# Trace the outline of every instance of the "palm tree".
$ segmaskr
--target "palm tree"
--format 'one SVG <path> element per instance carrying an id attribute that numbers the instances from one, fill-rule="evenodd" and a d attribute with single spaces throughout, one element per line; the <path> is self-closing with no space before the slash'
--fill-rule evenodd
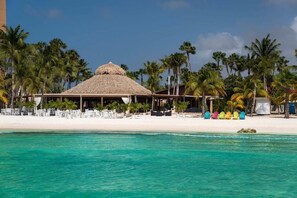
<path id="1" fill-rule="evenodd" d="M 256 63 L 256 61 L 255 56 L 252 55 L 248 53 L 248 54 L 245 58 L 245 68 L 247 69 L 248 75 L 249 76 L 251 75 L 251 71 L 254 66 Z"/>
<path id="2" fill-rule="evenodd" d="M 205 112 L 206 102 L 206 97 L 207 95 L 214 96 L 224 95 L 226 94 L 224 90 L 224 82 L 220 75 L 217 71 L 216 71 L 203 68 L 197 73 L 193 73 L 190 78 L 190 80 L 186 85 L 186 93 L 191 93 L 198 98 L 198 97 L 202 96 L 202 114 L 203 116 Z"/>
<path id="3" fill-rule="evenodd" d="M 78 63 L 79 63 L 77 67 L 77 71 L 75 81 L 75 85 L 79 84 L 78 83 L 88 79 L 92 77 L 93 74 L 92 73 L 91 69 L 87 67 L 88 63 L 83 59 L 80 59 Z"/>
<path id="4" fill-rule="evenodd" d="M 270 99 L 272 103 L 273 104 L 277 107 L 278 113 L 279 115 L 280 113 L 280 106 L 285 103 L 285 97 L 286 97 L 284 93 L 283 92 L 282 88 L 278 87 L 272 87 L 272 90 L 270 95 Z"/>
<path id="5" fill-rule="evenodd" d="M 295 92 L 295 91 L 297 87 L 297 73 L 294 71 L 292 71 L 293 67 L 288 67 L 284 69 L 279 73 L 274 78 L 273 86 L 282 89 L 284 94 L 285 94 L 285 118 L 289 118 L 289 105 L 290 95 Z M 295 69 L 296 71 L 296 68 Z"/>
<path id="6" fill-rule="evenodd" d="M 254 111 L 256 99 L 256 96 L 268 96 L 268 95 L 264 88 L 263 90 L 263 85 L 259 79 L 255 76 L 249 76 L 240 82 L 239 81 L 239 85 L 234 87 L 234 93 L 231 97 L 231 100 L 242 99 L 246 100 L 246 108 L 249 108 L 250 106 L 251 101 L 252 103 L 250 111 L 250 113 L 251 117 L 253 112 Z"/>
<path id="7" fill-rule="evenodd" d="M 59 71 L 59 69 L 54 66 L 55 64 L 56 59 L 51 52 L 51 46 L 48 44 L 44 42 L 40 42 L 34 45 L 35 49 L 34 63 L 34 67 L 32 69 L 32 75 L 33 77 L 29 80 L 27 82 L 27 88 L 29 93 L 32 94 L 37 93 L 41 93 L 41 101 L 40 105 L 42 109 L 43 107 L 43 95 L 49 90 L 53 83 L 53 80 Z"/>
<path id="8" fill-rule="evenodd" d="M 187 58 L 184 54 L 180 53 L 174 53 L 176 54 L 172 54 L 168 57 L 169 59 L 168 61 L 171 66 L 173 70 L 174 76 L 174 92 L 173 94 L 179 95 L 180 78 L 181 74 L 181 67 L 187 62 Z"/>
<path id="9" fill-rule="evenodd" d="M 120 66 L 123 70 L 128 71 L 129 68 L 128 67 L 126 64 L 120 64 Z"/>
<path id="10" fill-rule="evenodd" d="M 249 50 L 252 54 L 254 56 L 259 60 L 258 65 L 261 69 L 261 75 L 263 78 L 264 87 L 267 92 L 268 87 L 267 84 L 267 79 L 268 75 L 270 75 L 274 69 L 274 66 L 276 61 L 279 54 L 280 53 L 278 49 L 281 43 L 277 43 L 276 39 L 271 40 L 270 38 L 270 34 L 267 35 L 267 36 L 260 41 L 261 40 L 256 39 L 255 41 L 251 43 L 251 46 L 245 46 L 245 48 Z"/>
<path id="11" fill-rule="evenodd" d="M 129 67 L 125 64 L 121 64 L 120 66 L 124 71 L 125 69 L 126 75 L 126 76 L 132 79 L 133 80 L 139 80 L 139 73 L 140 75 L 139 71 L 129 71 Z"/>
<path id="12" fill-rule="evenodd" d="M 222 63 L 226 58 L 226 53 L 219 51 L 215 51 L 217 52 L 213 52 L 212 58 L 216 61 L 217 68 L 221 68 L 220 63 Z M 226 69 L 229 76 L 229 74 L 228 67 L 226 65 Z"/>
<path id="13" fill-rule="evenodd" d="M 140 80 L 142 87 L 144 85 L 144 81 L 143 76 L 144 75 L 148 72 L 143 68 L 140 68 L 138 71 L 138 72 L 140 76 Z"/>
<path id="14" fill-rule="evenodd" d="M 227 104 L 230 108 L 232 113 L 233 110 L 234 112 L 234 109 L 243 109 L 244 107 L 244 103 L 243 98 L 244 97 L 240 96 L 235 97 L 235 94 L 232 98 L 231 96 L 231 99 L 227 101 Z"/>
<path id="15" fill-rule="evenodd" d="M 159 60 L 162 62 L 162 67 L 166 70 L 167 68 L 167 81 L 168 95 L 170 95 L 171 83 L 171 68 L 172 70 L 171 64 L 171 60 L 170 56 L 168 57 L 169 56 L 165 56 L 165 58 Z"/>
<path id="16" fill-rule="evenodd" d="M 66 84 L 67 85 L 67 89 L 70 89 L 72 81 L 73 82 L 74 82 L 78 72 L 79 72 L 79 68 L 78 70 L 80 57 L 79 54 L 74 50 L 66 50 L 64 58 L 64 65 L 62 68 L 63 82 L 63 86 L 64 88 Z"/>
<path id="17" fill-rule="evenodd" d="M 65 50 L 67 46 L 62 40 L 58 38 L 55 38 L 49 42 L 49 54 L 48 52 L 49 58 L 49 63 L 48 67 L 50 68 L 52 76 L 53 76 L 53 82 L 52 82 L 50 87 L 49 88 L 50 91 L 54 93 L 58 93 L 64 90 L 63 83 L 64 76 L 63 67 L 65 67 L 65 59 L 64 61 L 65 55 Z"/>
<path id="18" fill-rule="evenodd" d="M 234 70 L 236 69 L 236 65 L 238 61 L 239 57 L 239 55 L 235 53 L 233 53 L 226 59 L 228 59 L 227 61 L 230 72 L 231 75 L 233 71 Z"/>
<path id="19" fill-rule="evenodd" d="M 21 61 L 21 56 L 22 50 L 26 48 L 26 46 L 25 39 L 28 37 L 29 33 L 24 31 L 19 25 L 15 28 L 5 26 L 5 31 L 1 29 L 0 32 L 0 49 L 4 52 L 5 56 L 9 59 L 12 78 L 11 81 L 11 107 L 13 107 L 13 105 L 15 94 L 16 89 L 15 84 L 15 73 L 14 71 L 15 69 Z"/>
<path id="20" fill-rule="evenodd" d="M 235 60 L 234 70 L 236 71 L 238 76 L 241 76 L 241 73 L 246 70 L 246 63 L 247 61 L 245 57 L 243 56 L 241 56 L 237 55 L 237 58 Z"/>
<path id="21" fill-rule="evenodd" d="M 24 95 L 27 95 L 27 91 L 26 86 L 27 82 L 34 77 L 32 74 L 32 70 L 34 66 L 33 60 L 34 52 L 34 46 L 30 44 L 28 44 L 25 50 L 24 48 L 20 54 L 20 61 L 17 65 L 16 63 L 13 72 L 14 78 L 15 76 L 14 84 L 16 91 L 15 95 L 19 97 L 19 102 L 21 102 Z"/>
<path id="22" fill-rule="evenodd" d="M 6 95 L 7 93 L 4 88 L 4 81 L 1 75 L 0 77 L 0 101 L 1 101 L 6 104 L 8 103 L 8 101 Z"/>
<path id="23" fill-rule="evenodd" d="M 145 69 L 147 72 L 148 77 L 147 84 L 148 89 L 150 89 L 154 94 L 160 87 L 161 75 L 164 71 L 164 68 L 160 66 L 157 62 L 153 62 L 147 61 L 144 65 Z"/>
<path id="24" fill-rule="evenodd" d="M 196 54 L 196 47 L 191 45 L 192 44 L 188 41 L 185 41 L 180 47 L 179 49 L 185 53 L 187 57 L 187 60 L 186 65 L 189 70 L 190 71 L 191 71 L 190 58 L 190 56 L 188 55 L 193 54 L 193 55 Z"/>

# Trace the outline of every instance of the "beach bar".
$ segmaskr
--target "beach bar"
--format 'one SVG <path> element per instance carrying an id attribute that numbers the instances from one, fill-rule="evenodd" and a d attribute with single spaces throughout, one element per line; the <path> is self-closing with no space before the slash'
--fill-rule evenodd
<path id="1" fill-rule="evenodd" d="M 93 108 L 100 104 L 104 106 L 112 101 L 116 101 L 126 103 L 136 102 L 147 103 L 151 100 L 151 91 L 142 86 L 135 81 L 126 76 L 126 72 L 119 66 L 111 62 L 110 62 L 97 68 L 94 76 L 87 80 L 82 82 L 76 86 L 72 88 L 61 93 L 53 94 L 55 93 L 50 93 L 42 95 L 40 94 L 36 94 L 35 97 L 43 97 L 46 101 L 59 99 L 62 100 L 65 98 L 71 99 L 73 101 L 77 102 L 81 111 L 89 108 Z"/>

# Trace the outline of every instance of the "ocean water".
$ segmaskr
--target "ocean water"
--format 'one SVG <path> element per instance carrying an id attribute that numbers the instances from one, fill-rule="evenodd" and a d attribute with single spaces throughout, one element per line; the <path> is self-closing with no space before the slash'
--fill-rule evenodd
<path id="1" fill-rule="evenodd" d="M 297 197 L 297 136 L 273 135 L 252 135 L 200 134 L 194 135 L 162 134 L 34 134 L 9 133 L 0 135 L 0 197 Z"/>

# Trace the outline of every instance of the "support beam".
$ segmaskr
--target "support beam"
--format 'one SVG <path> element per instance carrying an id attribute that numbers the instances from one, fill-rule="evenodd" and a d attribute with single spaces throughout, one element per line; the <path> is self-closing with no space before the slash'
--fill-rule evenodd
<path id="1" fill-rule="evenodd" d="M 101 106 L 103 106 L 103 97 L 101 97 Z"/>
<path id="2" fill-rule="evenodd" d="M 80 110 L 82 113 L 83 109 L 83 102 L 82 95 L 80 95 Z"/>
<path id="3" fill-rule="evenodd" d="M 210 113 L 213 113 L 213 99 L 210 99 Z"/>

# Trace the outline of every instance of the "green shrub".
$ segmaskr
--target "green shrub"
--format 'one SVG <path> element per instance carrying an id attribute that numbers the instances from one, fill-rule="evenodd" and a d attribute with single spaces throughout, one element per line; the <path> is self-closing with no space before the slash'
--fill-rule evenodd
<path id="1" fill-rule="evenodd" d="M 189 104 L 189 102 L 186 102 L 178 101 L 174 103 L 175 108 L 176 112 L 181 113 L 179 112 L 184 112 L 187 108 Z"/>

